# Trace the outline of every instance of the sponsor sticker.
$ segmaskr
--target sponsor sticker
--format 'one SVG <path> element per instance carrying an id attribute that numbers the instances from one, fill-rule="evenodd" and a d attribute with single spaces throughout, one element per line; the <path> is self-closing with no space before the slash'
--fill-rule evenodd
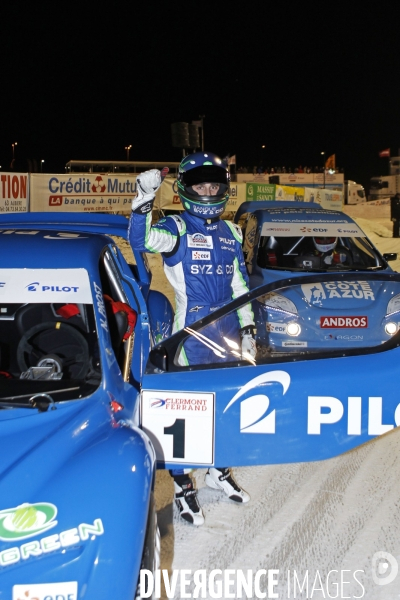
<path id="1" fill-rule="evenodd" d="M 194 415 L 209 414 L 213 412 L 213 394 L 207 393 L 198 393 L 194 394 L 190 393 L 171 392 L 165 393 L 161 392 L 160 394 L 156 394 L 153 396 L 149 395 L 148 400 L 148 409 L 157 411 L 162 410 L 168 412 L 180 413 L 184 415 L 190 413 Z"/>
<path id="2" fill-rule="evenodd" d="M 68 582 L 63 582 L 51 583 L 14 585 L 12 592 L 12 600 L 29 600 L 60 599 L 77 600 L 78 594 L 78 585 L 77 581 L 72 581 Z"/>
<path id="3" fill-rule="evenodd" d="M 3 303 L 42 302 L 56 303 L 68 302 L 93 303 L 88 272 L 82 268 L 77 269 L 0 269 L 0 292 Z"/>
<path id="4" fill-rule="evenodd" d="M 277 323 L 267 322 L 266 325 L 266 330 L 269 332 L 285 334 L 287 331 L 287 325 L 283 323 Z"/>
<path id="5" fill-rule="evenodd" d="M 308 343 L 307 342 L 297 341 L 286 341 L 282 342 L 282 344 L 283 347 L 307 347 Z"/>
<path id="6" fill-rule="evenodd" d="M 213 463 L 214 449 L 214 412 L 215 402 L 214 393 L 190 391 L 185 392 L 142 390 L 142 426 L 153 442 L 158 460 L 165 462 L 209 465 Z"/>
<path id="7" fill-rule="evenodd" d="M 192 251 L 192 260 L 211 260 L 210 251 L 205 251 L 195 250 L 197 251 Z"/>
<path id="8" fill-rule="evenodd" d="M 213 249 L 213 241 L 211 236 L 206 236 L 200 233 L 195 233 L 187 236 L 187 243 L 189 248 L 204 248 Z"/>
<path id="9" fill-rule="evenodd" d="M 320 328 L 368 328 L 368 320 L 367 316 L 352 316 L 344 317 L 324 316 L 320 318 Z"/>
<path id="10" fill-rule="evenodd" d="M 324 300 L 337 298 L 338 299 L 353 299 L 374 301 L 375 297 L 369 282 L 360 280 L 355 281 L 335 282 L 337 281 L 307 284 L 301 286 L 302 291 L 308 303 L 315 305 L 322 305 Z"/>

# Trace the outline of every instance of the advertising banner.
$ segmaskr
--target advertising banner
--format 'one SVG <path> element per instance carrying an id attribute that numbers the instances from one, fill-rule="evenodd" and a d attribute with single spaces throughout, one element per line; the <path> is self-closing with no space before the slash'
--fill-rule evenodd
<path id="1" fill-rule="evenodd" d="M 246 201 L 274 200 L 275 200 L 275 184 L 264 183 L 260 182 L 261 183 L 245 183 L 246 187 Z M 243 185 L 242 183 L 237 185 Z"/>
<path id="2" fill-rule="evenodd" d="M 288 201 L 315 202 L 319 204 L 324 208 L 334 210 L 342 210 L 343 206 L 343 192 L 327 189 L 323 189 L 307 187 L 300 187 L 260 183 L 236 183 L 238 187 L 246 186 L 246 190 L 245 197 L 246 201 L 277 200 Z"/>
<path id="3" fill-rule="evenodd" d="M 303 187 L 288 186 L 282 185 L 276 185 L 275 200 L 292 201 L 304 201 L 305 188 Z"/>
<path id="4" fill-rule="evenodd" d="M 27 212 L 29 205 L 29 181 L 27 173 L 19 173 L 1 172 L 0 177 L 0 213 L 17 212 Z"/>
<path id="5" fill-rule="evenodd" d="M 124 174 L 75 173 L 66 175 L 62 174 L 30 174 L 30 211 L 35 212 L 41 211 L 50 212 L 107 212 L 130 213 L 132 200 L 135 194 L 136 175 Z"/>
<path id="6" fill-rule="evenodd" d="M 163 210 L 183 210 L 183 208 L 178 195 L 173 189 L 173 185 L 176 180 L 171 177 L 166 177 L 163 182 L 160 189 L 157 193 L 155 203 L 155 208 Z"/>
<path id="7" fill-rule="evenodd" d="M 284 173 L 272 174 L 276 177 L 279 177 L 279 185 L 293 185 L 299 187 L 312 187 L 329 188 L 341 191 L 344 187 L 344 173 L 332 173 L 326 172 L 324 173 Z M 265 173 L 260 174 L 242 173 L 237 173 L 236 177 L 238 182 L 268 184 L 271 174 Z"/>
<path id="8" fill-rule="evenodd" d="M 324 209 L 343 211 L 343 192 L 324 189 L 305 188 L 305 192 L 304 199 L 307 202 L 315 202 L 321 205 Z"/>

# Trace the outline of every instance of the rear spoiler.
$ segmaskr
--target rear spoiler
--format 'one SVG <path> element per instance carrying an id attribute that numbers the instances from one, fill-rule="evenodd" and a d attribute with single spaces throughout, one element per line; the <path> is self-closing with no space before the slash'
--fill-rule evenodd
<path id="1" fill-rule="evenodd" d="M 96 233 L 122 237 L 128 240 L 128 227 L 129 221 L 127 217 L 121 215 L 65 212 L 50 213 L 46 212 L 31 212 L 27 213 L 14 213 L 0 214 L 0 229 L 11 228 L 26 229 L 34 227 L 42 229 L 70 231 L 89 233 L 97 234 Z"/>

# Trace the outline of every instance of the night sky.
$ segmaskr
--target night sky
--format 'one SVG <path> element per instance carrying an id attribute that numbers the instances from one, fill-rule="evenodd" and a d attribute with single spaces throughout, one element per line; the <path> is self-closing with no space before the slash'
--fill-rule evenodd
<path id="1" fill-rule="evenodd" d="M 155 3 L 113 2 L 107 5 L 54 3 L 48 4 L 15 2 L 2 9 L 0 46 L 2 51 L 1 88 L 0 163 L 3 171 L 9 168 L 15 141 L 15 166 L 23 171 L 29 158 L 34 169 L 43 159 L 46 172 L 63 172 L 67 160 L 125 160 L 125 146 L 132 144 L 130 160 L 181 160 L 183 150 L 172 147 L 171 122 L 190 122 L 204 115 L 205 148 L 222 156 L 237 155 L 237 166 L 253 166 L 263 162 L 264 166 L 321 166 L 323 150 L 326 157 L 335 153 L 337 165 L 344 169 L 345 177 L 369 186 L 369 177 L 388 173 L 388 160 L 377 155 L 388 147 L 395 156 L 400 146 L 399 92 L 398 11 L 386 3 L 281 3 L 262 2 L 232 3 L 168 2 L 158 9 Z"/>

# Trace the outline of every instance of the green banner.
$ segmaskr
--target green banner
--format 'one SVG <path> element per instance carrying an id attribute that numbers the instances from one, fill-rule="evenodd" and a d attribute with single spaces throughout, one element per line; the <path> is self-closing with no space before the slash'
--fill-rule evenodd
<path id="1" fill-rule="evenodd" d="M 257 183 L 246 183 L 246 201 L 272 200 L 275 200 L 275 196 L 276 188 L 275 184 Z"/>

